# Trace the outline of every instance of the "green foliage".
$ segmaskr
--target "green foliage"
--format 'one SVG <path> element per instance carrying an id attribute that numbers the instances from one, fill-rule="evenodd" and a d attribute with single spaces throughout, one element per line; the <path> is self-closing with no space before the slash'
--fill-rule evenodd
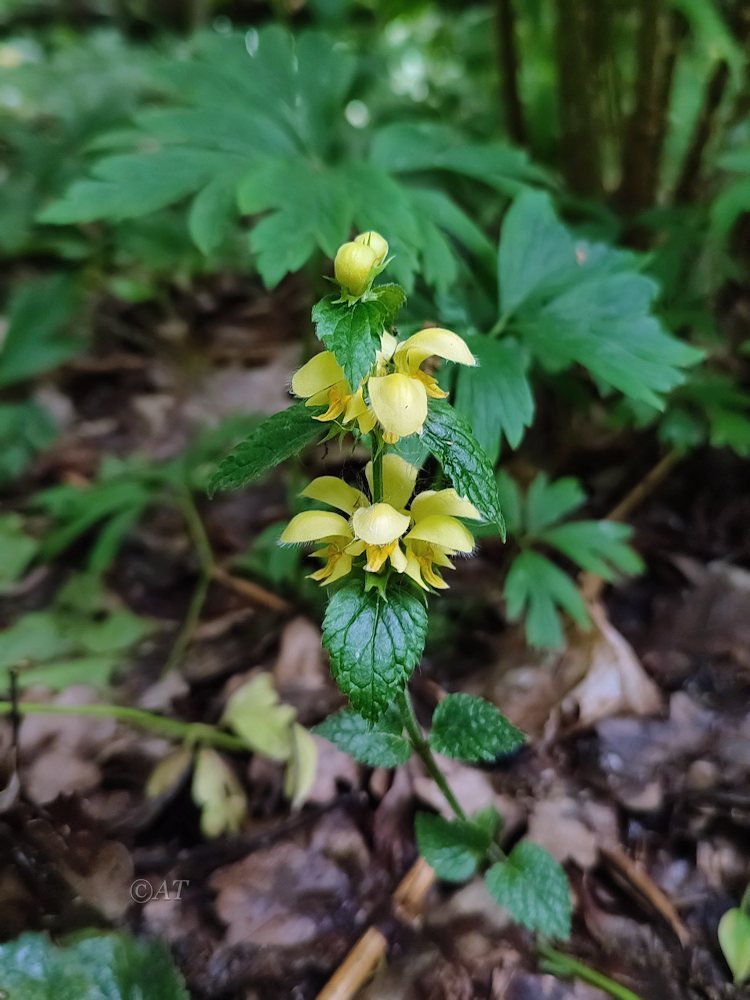
<path id="1" fill-rule="evenodd" d="M 2 552 L 2 561 L 0 561 L 0 595 L 18 580 L 28 568 L 38 549 L 38 541 L 25 533 L 23 518 L 16 513 L 0 514 L 0 552 Z"/>
<path id="2" fill-rule="evenodd" d="M 312 318 L 318 337 L 329 351 L 333 352 L 339 362 L 350 385 L 356 388 L 374 363 L 377 350 L 379 350 L 382 331 L 393 325 L 396 314 L 405 300 L 401 286 L 390 284 L 372 288 L 372 297 L 368 296 L 350 305 L 334 296 L 323 298 L 313 307 Z"/>
<path id="3" fill-rule="evenodd" d="M 315 420 L 316 409 L 312 409 L 301 403 L 296 403 L 286 410 L 274 414 L 253 431 L 251 435 L 220 461 L 208 484 L 209 494 L 223 490 L 240 488 L 260 477 L 288 458 L 297 454 L 305 447 L 322 438 L 326 432 L 325 425 Z"/>
<path id="4" fill-rule="evenodd" d="M 447 194 L 424 182 L 423 174 L 448 172 L 477 177 L 503 191 L 540 180 L 542 174 L 530 167 L 525 154 L 500 144 L 462 146 L 460 136 L 433 126 L 391 125 L 372 134 L 369 159 L 361 154 L 361 136 L 347 124 L 343 111 L 351 96 L 358 62 L 346 47 L 319 33 L 309 31 L 295 38 L 276 25 L 260 29 L 248 49 L 245 37 L 197 36 L 191 59 L 165 59 L 159 74 L 171 97 L 166 106 L 145 110 L 136 116 L 136 128 L 112 139 L 123 151 L 96 160 L 89 179 L 78 181 L 40 216 L 44 222 L 59 224 L 105 219 L 112 221 L 141 216 L 192 197 L 189 219 L 193 239 L 207 252 L 224 241 L 236 225 L 237 210 L 256 217 L 249 242 L 266 285 L 275 285 L 287 272 L 300 269 L 319 250 L 331 258 L 353 227 L 388 231 L 397 277 L 409 287 L 422 257 L 425 278 L 438 289 L 447 290 L 459 274 L 459 260 L 453 242 L 488 259 L 492 249 L 482 232 Z M 427 143 L 439 147 L 440 156 L 424 159 Z M 401 154 L 392 158 L 394 142 Z"/>
<path id="5" fill-rule="evenodd" d="M 437 459 L 459 495 L 469 500 L 486 520 L 497 525 L 502 537 L 505 538 L 505 525 L 500 507 L 494 474 L 488 458 L 474 437 L 471 428 L 465 419 L 444 400 L 436 400 L 431 403 L 422 436 L 424 444 Z"/>
<path id="6" fill-rule="evenodd" d="M 661 421 L 658 428 L 660 439 L 676 448 L 687 448 L 708 442 L 715 448 L 728 447 L 742 457 L 750 456 L 750 395 L 736 384 L 731 375 L 718 371 L 701 371 L 693 374 L 686 384 L 675 393 L 670 408 Z"/>
<path id="7" fill-rule="evenodd" d="M 71 335 L 68 328 L 73 315 L 75 304 L 74 285 L 68 277 L 61 275 L 27 281 L 15 291 L 7 305 L 7 329 L 0 348 L 0 389 L 35 376 L 66 361 L 82 349 L 83 341 Z"/>
<path id="8" fill-rule="evenodd" d="M 585 366 L 598 383 L 615 388 L 630 397 L 663 409 L 665 395 L 684 381 L 683 369 L 700 361 L 702 353 L 670 336 L 652 310 L 659 290 L 656 282 L 640 273 L 638 261 L 632 254 L 579 239 L 557 219 L 549 195 L 528 191 L 518 196 L 504 219 L 498 262 L 499 296 L 503 328 L 515 334 L 544 368 L 558 372 L 574 364 Z"/>
<path id="9" fill-rule="evenodd" d="M 150 622 L 117 605 L 103 594 L 98 583 L 91 578 L 73 577 L 57 594 L 51 606 L 45 610 L 29 612 L 17 620 L 0 635 L 0 682 L 7 687 L 9 671 L 16 667 L 20 686 L 41 685 L 56 690 L 63 690 L 70 685 L 84 683 L 106 688 L 112 675 L 128 654 L 154 628 Z"/>
<path id="10" fill-rule="evenodd" d="M 406 762 L 412 753 L 408 740 L 403 736 L 403 724 L 397 712 L 391 710 L 382 715 L 376 723 L 369 722 L 359 714 L 349 709 L 344 709 L 331 716 L 313 729 L 314 733 L 328 740 L 341 750 L 349 754 L 360 763 L 373 767 L 393 768 Z"/>
<path id="11" fill-rule="evenodd" d="M 530 355 L 513 337 L 497 340 L 486 337 L 473 337 L 471 347 L 480 367 L 473 369 L 460 369 L 456 383 L 455 406 L 468 420 L 478 441 L 493 464 L 498 460 L 503 435 L 512 449 L 518 447 L 526 430 L 533 421 L 535 409 L 529 374 Z"/>
<path id="12" fill-rule="evenodd" d="M 750 977 L 750 915 L 745 908 L 740 907 L 731 909 L 724 914 L 719 922 L 718 933 L 719 942 L 725 958 L 731 970 L 735 983 L 740 984 Z"/>
<path id="13" fill-rule="evenodd" d="M 642 562 L 627 542 L 633 532 L 628 526 L 609 520 L 581 520 L 559 523 L 583 504 L 586 498 L 577 480 L 566 477 L 551 483 L 544 474 L 538 475 L 531 484 L 524 498 L 510 476 L 503 472 L 498 475 L 498 486 L 511 535 L 517 539 L 522 551 L 512 562 L 504 584 L 507 616 L 512 620 L 524 619 L 527 639 L 532 646 L 561 648 L 564 640 L 559 611 L 564 610 L 582 627 L 587 627 L 589 620 L 585 605 L 575 585 L 564 571 L 535 549 L 539 547 L 552 548 L 585 570 L 612 582 L 619 573 L 633 574 L 642 571 Z"/>
<path id="14" fill-rule="evenodd" d="M 30 401 L 0 404 L 0 486 L 4 486 L 18 477 L 25 471 L 35 454 L 47 448 L 55 438 L 55 427 L 48 413 L 42 406 Z"/>
<path id="15" fill-rule="evenodd" d="M 9 1000 L 148 1000 L 187 1000 L 188 996 L 183 980 L 164 945 L 155 941 L 142 941 L 125 934 L 93 934 L 62 947 L 55 945 L 46 934 L 25 933 L 15 940 L 0 945 L 0 982 Z"/>
<path id="16" fill-rule="evenodd" d="M 487 827 L 462 819 L 446 820 L 439 816 L 424 812 L 418 812 L 415 817 L 415 832 L 419 851 L 441 880 L 463 883 L 474 875 L 489 848 L 493 838 L 493 832 Z"/>
<path id="17" fill-rule="evenodd" d="M 570 936 L 571 906 L 567 879 L 560 864 L 542 847 L 529 841 L 520 841 L 504 861 L 494 864 L 486 874 L 487 888 L 495 900 L 508 910 L 514 920 L 546 937 L 566 939 Z"/>
<path id="18" fill-rule="evenodd" d="M 409 679 L 423 652 L 427 627 L 427 612 L 422 599 L 409 584 L 391 585 L 386 598 L 378 587 L 364 591 L 361 579 L 354 578 L 332 594 L 323 623 L 323 642 L 329 653 L 332 673 L 339 687 L 349 698 L 353 708 L 368 721 L 375 722 L 380 719 Z"/>
<path id="19" fill-rule="evenodd" d="M 525 742 L 524 734 L 507 720 L 492 704 L 481 698 L 461 693 L 448 695 L 439 703 L 433 716 L 430 742 L 434 750 L 450 757 L 471 762 L 491 762 L 518 749 Z"/>

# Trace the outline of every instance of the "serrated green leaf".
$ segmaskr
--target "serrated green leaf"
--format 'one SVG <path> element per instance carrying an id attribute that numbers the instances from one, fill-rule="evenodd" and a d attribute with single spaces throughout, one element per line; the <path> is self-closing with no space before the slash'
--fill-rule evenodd
<path id="1" fill-rule="evenodd" d="M 586 499 L 586 495 L 579 482 L 571 477 L 565 477 L 551 483 L 545 473 L 541 473 L 535 477 L 527 492 L 524 507 L 524 530 L 533 538 L 544 529 L 558 522 L 582 505 Z"/>
<path id="2" fill-rule="evenodd" d="M 558 609 L 563 608 L 583 629 L 589 626 L 589 620 L 584 601 L 570 578 L 558 567 L 544 557 L 533 551 L 525 551 L 514 560 L 507 575 L 504 586 L 507 616 L 511 620 L 519 620 L 523 616 L 527 640 L 531 646 L 543 648 L 562 648 L 564 640 Z"/>
<path id="3" fill-rule="evenodd" d="M 415 832 L 419 851 L 441 880 L 455 882 L 463 882 L 470 878 L 476 871 L 491 842 L 491 837 L 488 829 L 460 819 L 448 820 L 428 812 L 418 812 L 415 817 Z"/>
<path id="4" fill-rule="evenodd" d="M 461 368 L 458 373 L 454 402 L 456 407 L 467 419 L 479 443 L 493 464 L 499 456 L 502 436 L 505 436 L 511 448 L 518 448 L 526 428 L 531 425 L 534 415 L 534 401 L 527 375 L 528 358 L 516 341 L 509 339 L 499 341 L 486 337 L 474 337 L 469 344 L 478 362 L 477 368 Z"/>
<path id="5" fill-rule="evenodd" d="M 384 326 L 387 328 L 394 324 L 397 314 L 406 302 L 406 295 L 404 290 L 400 285 L 393 283 L 384 283 L 386 284 L 376 285 L 371 290 L 384 310 Z"/>
<path id="6" fill-rule="evenodd" d="M 207 255 L 216 250 L 227 238 L 231 232 L 237 217 L 236 190 L 238 178 L 236 172 L 215 176 L 206 186 L 201 189 L 192 202 L 188 218 L 188 226 L 191 237 L 200 250 Z"/>
<path id="7" fill-rule="evenodd" d="M 209 496 L 221 490 L 239 489 L 268 472 L 280 463 L 296 454 L 326 434 L 326 425 L 314 419 L 316 410 L 307 407 L 302 403 L 297 403 L 274 415 L 264 422 L 220 461 L 208 484 Z"/>
<path id="8" fill-rule="evenodd" d="M 13 941 L 0 945 L 0 982 L 9 1000 L 86 1000 L 94 997 L 109 1000 L 189 1000 L 181 975 L 175 967 L 167 949 L 158 941 L 142 941 L 124 934 L 96 934 L 64 947 L 58 947 L 44 934 L 26 933 Z"/>
<path id="9" fill-rule="evenodd" d="M 496 479 L 500 504 L 503 511 L 508 532 L 512 535 L 521 532 L 523 525 L 523 513 L 521 492 L 516 483 L 509 474 L 503 470 L 498 473 Z"/>
<path id="10" fill-rule="evenodd" d="M 337 302 L 334 296 L 321 299 L 312 309 L 312 318 L 318 337 L 335 356 L 342 368 L 351 387 L 356 388 L 368 373 L 374 363 L 386 317 L 386 306 L 379 300 L 358 301 L 350 305 L 345 302 Z"/>
<path id="11" fill-rule="evenodd" d="M 396 712 L 388 712 L 375 724 L 370 723 L 355 711 L 344 709 L 326 719 L 312 730 L 317 735 L 326 739 L 361 763 L 373 767 L 393 768 L 406 762 L 412 753 L 410 745 L 403 735 L 403 725 Z"/>
<path id="12" fill-rule="evenodd" d="M 464 417 L 443 400 L 431 400 L 427 418 L 422 434 L 422 441 L 439 462 L 459 495 L 469 500 L 487 521 L 498 525 L 501 536 L 505 539 L 505 526 L 499 502 L 493 468 L 486 455 L 474 437 L 470 427 Z"/>
<path id="13" fill-rule="evenodd" d="M 500 756 L 510 754 L 523 745 L 525 738 L 523 732 L 509 722 L 494 705 L 481 698 L 462 693 L 448 695 L 440 702 L 435 710 L 429 740 L 434 750 L 449 757 L 469 762 L 494 761 Z"/>
<path id="14" fill-rule="evenodd" d="M 497 863 L 490 868 L 485 877 L 488 890 L 495 900 L 503 906 L 517 922 L 547 937 L 565 939 L 569 938 L 572 912 L 567 876 L 559 863 L 543 848 L 529 841 L 521 841 L 512 851 L 505 861 Z"/>
<path id="15" fill-rule="evenodd" d="M 618 572 L 631 574 L 642 572 L 643 564 L 637 553 L 626 543 L 633 533 L 629 526 L 611 521 L 582 520 L 550 528 L 538 535 L 538 540 L 553 546 L 588 572 L 594 573 L 606 580 L 613 580 Z"/>
<path id="16" fill-rule="evenodd" d="M 353 708 L 368 721 L 376 721 L 382 717 L 397 695 L 404 687 L 423 652 L 427 626 L 427 612 L 422 599 L 409 584 L 389 582 L 387 598 L 383 597 L 377 588 L 364 591 L 362 580 L 352 579 L 340 588 L 330 599 L 323 623 L 323 642 L 329 653 L 332 673 L 339 687 L 349 698 Z"/>
<path id="17" fill-rule="evenodd" d="M 738 984 L 744 982 L 750 975 L 750 914 L 739 908 L 735 908 L 725 912 L 719 923 L 718 930 L 718 935 L 720 946 L 734 978 L 734 982 Z"/>
<path id="18" fill-rule="evenodd" d="M 660 286 L 639 271 L 633 255 L 575 238 L 557 218 L 549 196 L 540 192 L 525 191 L 515 201 L 504 221 L 499 256 L 499 283 L 502 316 L 512 329 L 531 349 L 539 362 L 553 372 L 577 363 L 586 367 L 598 382 L 615 387 L 628 396 L 663 410 L 663 396 L 685 380 L 682 370 L 702 359 L 703 353 L 671 336 L 652 311 Z"/>

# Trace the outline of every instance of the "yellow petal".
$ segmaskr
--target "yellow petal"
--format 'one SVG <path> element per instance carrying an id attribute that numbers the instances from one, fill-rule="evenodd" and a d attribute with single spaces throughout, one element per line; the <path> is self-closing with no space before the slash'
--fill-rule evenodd
<path id="1" fill-rule="evenodd" d="M 322 511 L 308 511 L 299 514 L 292 518 L 280 537 L 280 543 L 285 544 L 299 544 L 321 540 L 328 536 L 341 535 L 351 538 L 351 530 L 346 519 L 340 515 L 332 512 Z"/>
<path id="2" fill-rule="evenodd" d="M 476 360 L 463 339 L 451 331 L 441 328 L 430 328 L 418 332 L 407 339 L 396 352 L 396 365 L 403 370 L 413 373 L 428 357 L 436 356 L 452 362 L 472 366 L 476 364 Z"/>
<path id="3" fill-rule="evenodd" d="M 383 500 L 395 508 L 400 509 L 405 507 L 413 491 L 418 472 L 417 468 L 411 465 L 398 455 L 393 453 L 389 453 L 383 456 Z M 372 471 L 372 461 L 367 463 L 365 471 L 368 484 L 372 495 L 373 488 Z"/>
<path id="4" fill-rule="evenodd" d="M 346 546 L 346 553 L 355 557 L 364 553 L 366 547 L 364 542 L 360 540 L 355 540 Z"/>
<path id="5" fill-rule="evenodd" d="M 302 491 L 300 495 L 326 504 L 351 515 L 357 506 L 366 505 L 368 501 L 364 494 L 337 477 L 331 476 L 323 476 L 315 479 Z"/>
<path id="6" fill-rule="evenodd" d="M 410 518 L 402 514 L 386 503 L 378 503 L 367 507 L 362 507 L 355 511 L 352 520 L 352 526 L 356 538 L 363 541 L 368 545 L 382 546 L 390 544 L 403 535 L 410 523 Z"/>
<path id="7" fill-rule="evenodd" d="M 413 541 L 417 540 L 424 541 L 448 551 L 468 553 L 472 551 L 475 543 L 471 532 L 459 521 L 451 517 L 436 514 L 419 521 L 408 535 L 407 539 Z"/>
<path id="8" fill-rule="evenodd" d="M 366 245 L 372 249 L 375 254 L 375 262 L 378 267 L 381 265 L 387 256 L 389 247 L 388 243 L 382 235 L 375 231 L 367 231 L 356 236 L 354 242 Z"/>
<path id="9" fill-rule="evenodd" d="M 346 553 L 342 553 L 335 561 L 334 567 L 323 583 L 326 586 L 342 578 L 352 571 L 352 556 Z"/>
<path id="10" fill-rule="evenodd" d="M 307 729 L 300 725 L 295 723 L 293 730 L 293 751 L 287 765 L 284 780 L 284 793 L 291 801 L 291 808 L 295 809 L 302 805 L 312 788 L 315 778 L 318 755 L 317 746 L 312 736 Z"/>
<path id="11" fill-rule="evenodd" d="M 467 500 L 459 496 L 453 488 L 439 491 L 425 491 L 417 495 L 411 503 L 411 511 L 413 519 L 417 522 L 431 515 L 439 514 L 478 520 L 483 519 L 477 509 Z"/>
<path id="12" fill-rule="evenodd" d="M 400 373 L 395 373 L 386 376 L 370 378 L 368 385 L 371 405 L 376 418 L 385 432 L 390 436 L 405 437 L 422 430 L 427 414 L 427 395 L 425 387 L 420 381 Z"/>
<path id="13" fill-rule="evenodd" d="M 405 554 L 398 543 L 390 554 L 390 560 L 393 567 L 398 573 L 403 573 L 407 567 L 407 560 Z"/>
<path id="14" fill-rule="evenodd" d="M 381 335 L 381 342 L 380 353 L 383 359 L 387 361 L 392 359 L 399 343 L 397 338 L 386 330 Z"/>
<path id="15" fill-rule="evenodd" d="M 425 590 L 429 589 L 422 579 L 420 563 L 414 553 L 407 546 L 406 557 L 407 564 L 404 572 L 419 586 Z"/>
<path id="16" fill-rule="evenodd" d="M 339 381 L 345 380 L 344 373 L 331 351 L 324 351 L 314 356 L 294 374 L 291 385 L 292 391 L 297 397 L 307 398 L 329 388 Z"/>

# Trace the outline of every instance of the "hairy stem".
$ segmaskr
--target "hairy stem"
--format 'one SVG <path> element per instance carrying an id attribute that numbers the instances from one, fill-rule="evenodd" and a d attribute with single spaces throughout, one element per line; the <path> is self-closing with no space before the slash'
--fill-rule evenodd
<path id="1" fill-rule="evenodd" d="M 194 546 L 199 565 L 199 576 L 184 620 L 162 672 L 167 674 L 181 665 L 201 616 L 215 568 L 214 554 L 199 512 L 189 488 L 180 491 L 178 500 L 189 534 Z"/>
<path id="2" fill-rule="evenodd" d="M 582 962 L 552 948 L 548 946 L 542 946 L 539 951 L 542 958 L 542 968 L 556 976 L 574 976 L 594 986 L 618 1000 L 642 1000 L 639 996 L 630 990 Z"/>
<path id="3" fill-rule="evenodd" d="M 456 798 L 445 777 L 437 763 L 427 740 L 425 739 L 415 713 L 408 688 L 404 688 L 398 699 L 402 717 L 410 742 L 415 752 L 420 759 L 426 771 L 438 787 L 456 816 L 463 820 L 467 820 L 466 814 Z"/>
<path id="4" fill-rule="evenodd" d="M 21 716 L 39 714 L 101 718 L 112 718 L 151 731 L 168 738 L 183 741 L 200 742 L 230 751 L 248 751 L 248 747 L 241 739 L 223 731 L 214 726 L 202 723 L 190 723 L 168 718 L 139 708 L 109 704 L 67 705 L 47 703 L 0 701 L 0 714 L 11 714 L 16 713 Z"/>

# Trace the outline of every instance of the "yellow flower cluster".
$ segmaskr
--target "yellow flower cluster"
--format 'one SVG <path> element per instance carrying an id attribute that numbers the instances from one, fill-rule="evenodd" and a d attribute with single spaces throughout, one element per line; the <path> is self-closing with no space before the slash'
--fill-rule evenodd
<path id="1" fill-rule="evenodd" d="M 344 424 L 356 421 L 362 433 L 368 433 L 378 424 L 386 443 L 394 445 L 399 439 L 422 431 L 428 410 L 428 398 L 443 398 L 448 395 L 439 386 L 435 378 L 421 367 L 431 356 L 473 367 L 477 363 L 465 342 L 455 333 L 439 327 L 421 330 L 402 343 L 385 331 L 381 336 L 381 348 L 377 354 L 373 372 L 353 391 L 332 352 L 326 350 L 316 355 L 296 372 L 292 380 L 292 392 L 309 406 L 326 406 L 326 411 L 315 419 L 322 421 L 340 420 Z"/>
<path id="2" fill-rule="evenodd" d="M 383 500 L 372 503 L 373 473 L 372 461 L 365 468 L 369 495 L 336 477 L 324 476 L 313 480 L 301 495 L 321 502 L 334 510 L 307 511 L 294 516 L 280 537 L 281 544 L 321 543 L 313 554 L 325 564 L 310 577 L 324 584 L 330 584 L 348 574 L 359 556 L 364 556 L 364 570 L 378 574 L 387 564 L 397 573 L 407 575 L 423 589 L 444 589 L 447 585 L 438 571 L 443 568 L 454 568 L 451 558 L 457 554 L 468 554 L 474 549 L 474 537 L 459 518 L 480 520 L 481 516 L 474 506 L 451 489 L 423 491 L 412 497 L 418 470 L 395 454 L 387 454 L 382 459 Z"/>

